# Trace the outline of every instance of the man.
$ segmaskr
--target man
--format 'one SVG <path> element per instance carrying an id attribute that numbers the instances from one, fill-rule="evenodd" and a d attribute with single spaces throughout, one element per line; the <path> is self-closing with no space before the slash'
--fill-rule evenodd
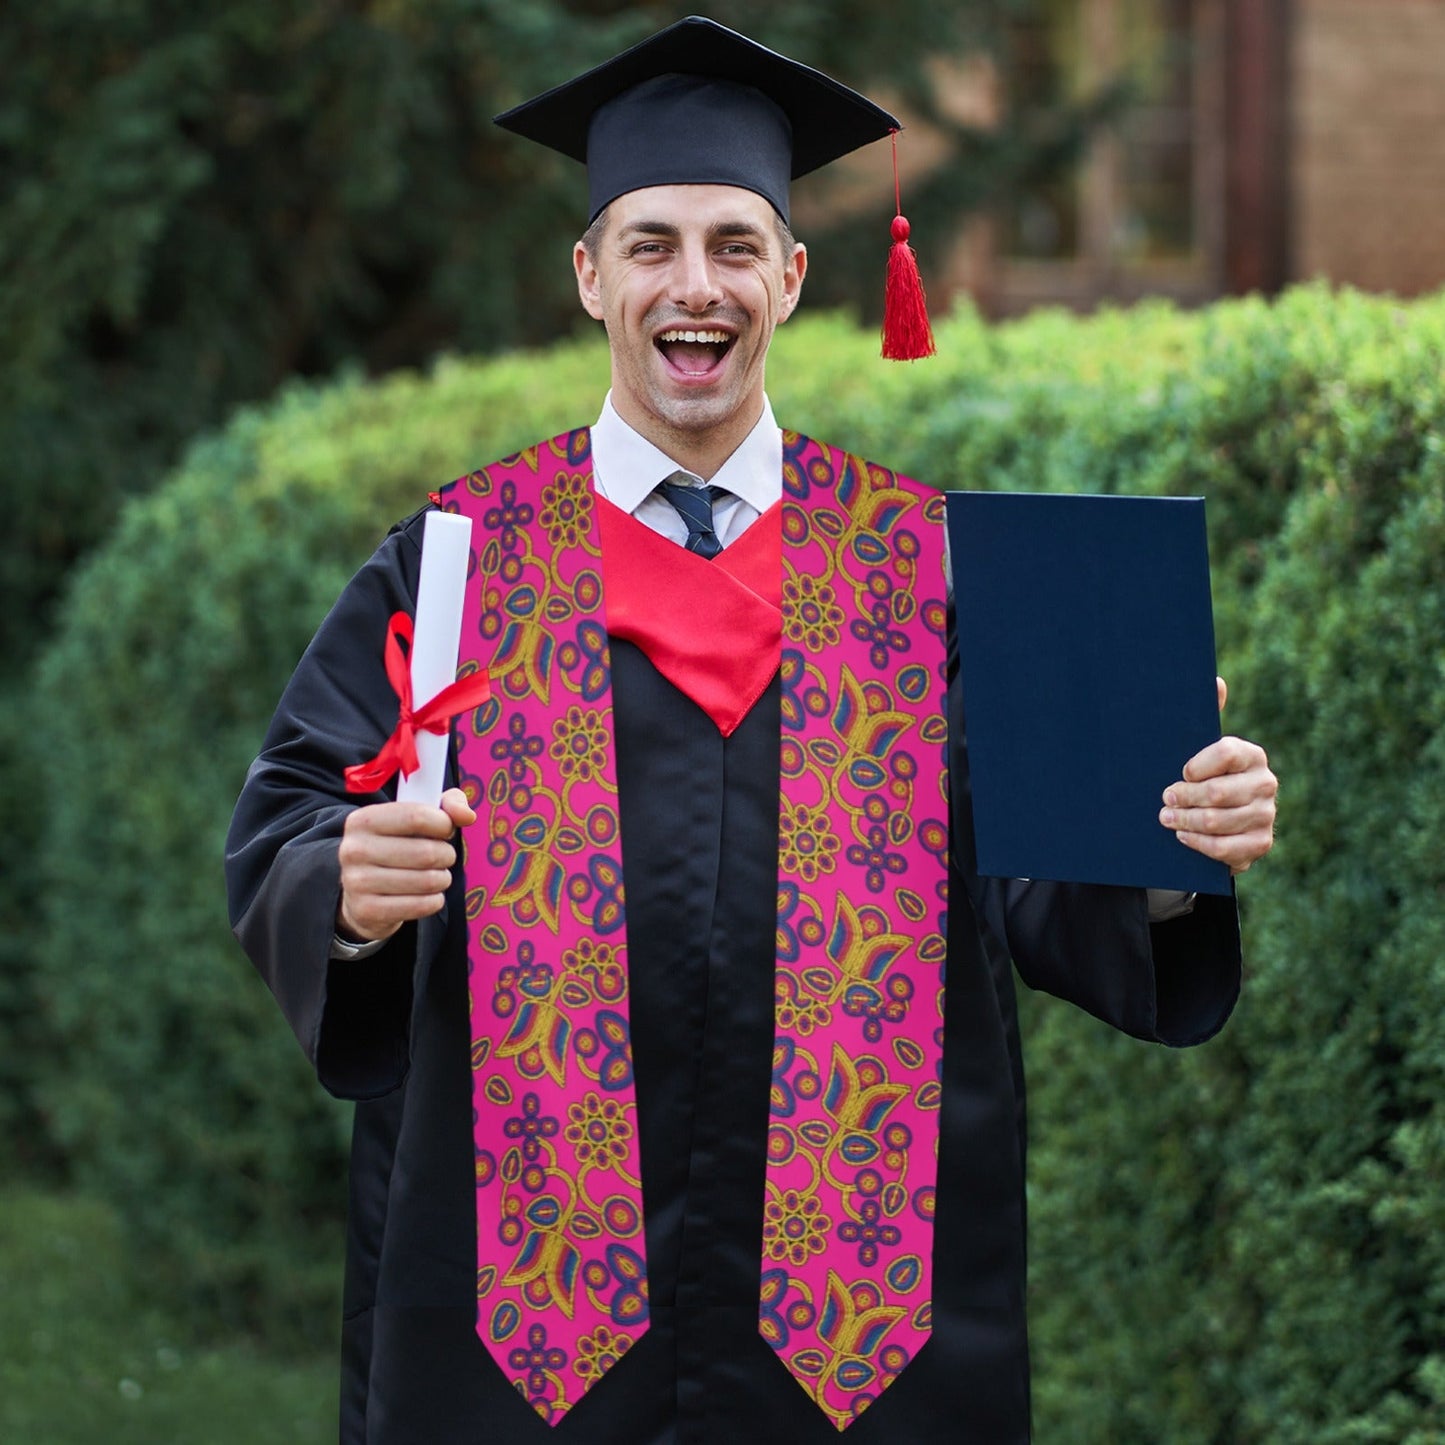
<path id="1" fill-rule="evenodd" d="M 580 300 L 609 334 L 613 385 L 598 422 L 457 480 L 440 497 L 475 525 L 460 674 L 489 676 L 491 696 L 455 723 L 455 786 L 436 807 L 348 797 L 342 772 L 377 752 L 398 718 L 381 644 L 415 600 L 421 518 L 402 523 L 348 587 L 297 669 L 239 803 L 228 851 L 235 925 L 329 1089 L 357 1104 L 344 1349 L 343 1439 L 378 1442 L 582 1440 L 591 1445 L 756 1441 L 1016 1442 L 1028 1439 L 1021 1076 L 1009 954 L 1027 979 L 1144 1038 L 1191 1044 L 1223 1024 L 1240 983 L 1233 900 L 976 877 L 958 687 L 943 685 L 949 633 L 938 498 L 924 487 L 775 426 L 763 389 L 770 335 L 796 306 L 808 259 L 787 228 L 787 179 L 894 126 L 866 100 L 709 22 L 688 20 L 502 120 L 587 161 L 593 220 L 574 254 Z M 1184 843 L 1243 870 L 1270 847 L 1275 782 L 1257 746 L 1228 737 L 1187 762 L 1160 815 Z"/>

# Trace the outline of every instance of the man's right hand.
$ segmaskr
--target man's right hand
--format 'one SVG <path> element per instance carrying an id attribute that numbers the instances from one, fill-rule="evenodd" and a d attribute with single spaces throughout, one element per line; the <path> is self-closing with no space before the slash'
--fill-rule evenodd
<path id="1" fill-rule="evenodd" d="M 336 922 L 339 935 L 353 942 L 369 942 L 388 938 L 406 922 L 435 914 L 442 909 L 458 854 L 450 840 L 457 827 L 470 825 L 477 817 L 460 788 L 446 791 L 435 809 L 419 803 L 391 802 L 360 807 L 347 816 L 340 845 L 341 893 Z"/>

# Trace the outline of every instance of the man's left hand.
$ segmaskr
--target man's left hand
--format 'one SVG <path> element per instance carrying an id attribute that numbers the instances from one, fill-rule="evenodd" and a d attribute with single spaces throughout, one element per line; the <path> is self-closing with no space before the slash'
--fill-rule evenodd
<path id="1" fill-rule="evenodd" d="M 1261 746 L 1234 736 L 1226 736 L 1197 753 L 1185 765 L 1182 778 L 1164 791 L 1160 822 L 1175 832 L 1181 842 L 1208 856 L 1227 863 L 1234 875 L 1242 872 L 1272 848 L 1278 783 Z M 1223 679 L 1218 679 L 1219 703 L 1222 712 L 1228 691 Z"/>

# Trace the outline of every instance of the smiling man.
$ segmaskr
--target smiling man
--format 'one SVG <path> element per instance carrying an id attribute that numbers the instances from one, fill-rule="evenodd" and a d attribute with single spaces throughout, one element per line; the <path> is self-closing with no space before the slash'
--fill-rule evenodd
<path id="1" fill-rule="evenodd" d="M 858 94 L 710 22 L 692 19 L 499 119 L 508 127 L 587 163 L 592 219 L 573 256 L 582 307 L 607 328 L 613 381 L 597 421 L 457 479 L 439 497 L 475 527 L 459 672 L 490 677 L 491 696 L 453 725 L 453 783 L 436 808 L 347 794 L 343 771 L 377 752 L 398 719 L 381 647 L 395 614 L 415 611 L 422 513 L 400 524 L 348 587 L 298 666 L 238 805 L 227 850 L 233 921 L 328 1090 L 355 1101 L 341 1439 L 383 1445 L 570 1440 L 583 1445 L 821 1445 L 845 1429 L 857 1445 L 1016 1445 L 1030 1432 L 1024 1297 L 1023 1095 L 1010 956 L 1025 979 L 1146 1040 L 1193 1044 L 1222 1026 L 1240 986 L 1239 937 L 1232 899 L 977 877 L 938 495 L 928 487 L 776 425 L 764 389 L 770 338 L 797 306 L 808 258 L 787 227 L 789 178 L 888 133 L 897 122 Z M 1226 737 L 1160 780 L 1163 826 L 1239 872 L 1271 846 L 1275 781 L 1256 745 Z"/>

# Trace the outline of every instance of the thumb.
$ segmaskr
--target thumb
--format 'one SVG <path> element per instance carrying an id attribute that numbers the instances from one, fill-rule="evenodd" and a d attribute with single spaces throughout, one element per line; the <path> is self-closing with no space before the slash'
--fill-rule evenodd
<path id="1" fill-rule="evenodd" d="M 438 804 L 446 812 L 455 826 L 466 827 L 475 821 L 477 816 L 467 799 L 466 794 L 459 788 L 451 788 L 444 792 Z"/>

